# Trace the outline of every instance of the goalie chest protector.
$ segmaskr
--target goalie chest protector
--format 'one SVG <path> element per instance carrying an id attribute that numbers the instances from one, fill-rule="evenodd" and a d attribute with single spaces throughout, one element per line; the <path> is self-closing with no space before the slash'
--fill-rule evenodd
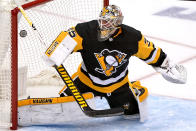
<path id="1" fill-rule="evenodd" d="M 80 70 L 88 76 L 89 74 L 93 76 L 97 77 L 102 80 L 105 80 L 111 78 L 115 78 L 121 75 L 122 76 L 122 72 L 124 72 L 124 76 L 119 81 L 126 77 L 128 73 L 127 67 L 129 62 L 129 58 L 138 51 L 138 41 L 142 38 L 142 34 L 137 30 L 131 27 L 125 25 L 121 25 L 122 32 L 117 36 L 116 37 L 109 40 L 103 41 L 102 42 L 98 41 L 98 28 L 99 28 L 97 20 L 94 20 L 89 22 L 77 24 L 75 28 L 75 29 L 79 36 L 83 38 L 82 45 L 82 49 L 77 51 L 81 52 L 81 53 L 85 67 L 86 67 L 86 71 Z M 119 30 L 115 33 L 117 34 Z"/>

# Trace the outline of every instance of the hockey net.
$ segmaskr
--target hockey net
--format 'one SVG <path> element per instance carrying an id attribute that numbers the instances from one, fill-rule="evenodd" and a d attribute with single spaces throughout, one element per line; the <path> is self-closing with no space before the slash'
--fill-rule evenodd
<path id="1" fill-rule="evenodd" d="M 17 0 L 22 6 L 26 11 L 31 20 L 32 20 L 47 46 L 43 45 L 36 36 L 24 18 L 19 11 L 15 4 L 13 0 L 0 0 L 0 21 L 1 19 L 0 28 L 0 96 L 0 128 L 5 127 L 11 127 L 11 129 L 17 129 L 17 102 L 18 98 L 26 95 L 26 91 L 28 88 L 33 86 L 36 87 L 44 85 L 45 86 L 58 86 L 62 87 L 64 85 L 54 69 L 50 67 L 44 62 L 42 58 L 43 54 L 46 49 L 58 35 L 61 31 L 66 30 L 71 27 L 77 25 L 75 24 L 95 19 L 97 19 L 99 13 L 103 6 L 108 4 L 108 0 L 37 0 L 33 1 L 23 0 Z M 70 75 L 77 71 L 78 66 L 82 61 L 81 57 L 79 53 L 74 53 L 65 61 L 64 65 L 68 71 Z"/>

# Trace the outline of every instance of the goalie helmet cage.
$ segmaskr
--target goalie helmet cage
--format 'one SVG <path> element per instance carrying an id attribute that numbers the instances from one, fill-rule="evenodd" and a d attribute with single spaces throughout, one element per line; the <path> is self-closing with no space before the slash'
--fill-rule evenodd
<path id="1" fill-rule="evenodd" d="M 17 118 L 18 104 L 18 99 L 21 94 L 22 96 L 24 91 L 20 88 L 26 88 L 26 84 L 29 79 L 38 78 L 38 83 L 50 78 L 39 79 L 41 77 L 46 68 L 50 70 L 41 58 L 41 54 L 43 54 L 46 48 L 43 44 L 40 43 L 38 39 L 22 16 L 19 10 L 16 6 L 12 0 L 10 2 L 1 2 L 7 0 L 1 0 L 0 3 L 0 11 L 0 19 L 3 20 L 0 24 L 1 29 L 0 34 L 0 128 L 9 128 L 13 130 L 17 130 L 18 116 Z M 51 44 L 51 43 L 62 30 L 66 30 L 70 27 L 75 25 L 78 23 L 88 21 L 97 18 L 103 6 L 107 6 L 109 4 L 109 0 L 42 0 L 36 0 L 29 2 L 26 0 L 20 0 L 20 2 L 25 1 L 26 3 L 20 5 L 25 9 L 27 13 L 30 18 L 35 24 L 43 39 L 47 44 Z M 72 75 L 77 69 L 72 69 L 74 65 L 78 65 L 78 56 L 71 55 L 65 63 L 69 64 L 64 64 L 68 71 Z M 36 84 L 36 79 L 30 84 Z M 52 83 L 44 83 L 49 85 Z M 53 75 L 48 75 L 54 77 Z"/>

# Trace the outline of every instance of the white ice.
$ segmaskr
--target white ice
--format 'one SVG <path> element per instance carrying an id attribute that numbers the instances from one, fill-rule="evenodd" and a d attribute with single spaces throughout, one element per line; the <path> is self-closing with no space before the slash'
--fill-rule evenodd
<path id="1" fill-rule="evenodd" d="M 67 131 L 65 130 L 74 131 L 124 131 L 188 131 L 195 131 L 196 129 L 196 83 L 196 40 L 195 36 L 196 32 L 196 20 L 177 18 L 169 16 L 163 16 L 153 15 L 156 13 L 172 7 L 182 7 L 187 9 L 181 13 L 185 15 L 194 14 L 189 17 L 196 17 L 196 2 L 169 0 L 111 0 L 110 3 L 120 6 L 124 15 L 124 23 L 139 30 L 150 40 L 154 42 L 154 44 L 162 48 L 173 61 L 183 64 L 188 69 L 188 79 L 186 84 L 182 85 L 170 83 L 163 79 L 160 74 L 156 73 L 152 68 L 136 58 L 131 58 L 130 65 L 130 71 L 129 76 L 130 80 L 141 80 L 142 85 L 147 87 L 149 90 L 148 105 L 149 103 L 149 119 L 143 123 L 138 122 L 138 120 L 126 120 L 121 117 L 103 118 L 91 119 L 87 121 L 78 121 L 69 123 L 65 123 L 65 125 L 59 126 L 55 125 L 45 126 L 36 126 L 19 128 L 19 131 Z M 98 100 L 97 102 L 99 107 L 105 107 L 105 100 Z"/>

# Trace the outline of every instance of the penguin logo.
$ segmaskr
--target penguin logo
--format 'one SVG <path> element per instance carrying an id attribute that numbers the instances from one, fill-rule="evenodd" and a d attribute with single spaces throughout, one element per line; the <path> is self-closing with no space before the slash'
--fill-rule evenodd
<path id="1" fill-rule="evenodd" d="M 101 67 L 101 69 L 99 68 L 95 68 L 95 69 L 97 72 L 105 74 L 106 76 L 110 76 L 114 73 L 115 73 L 117 68 L 124 64 L 126 61 L 127 63 L 127 59 L 123 59 L 126 57 L 126 54 L 118 51 L 117 50 L 109 51 L 108 49 L 104 49 L 104 50 L 100 52 L 102 53 L 94 53 L 95 56 L 99 63 Z"/>

